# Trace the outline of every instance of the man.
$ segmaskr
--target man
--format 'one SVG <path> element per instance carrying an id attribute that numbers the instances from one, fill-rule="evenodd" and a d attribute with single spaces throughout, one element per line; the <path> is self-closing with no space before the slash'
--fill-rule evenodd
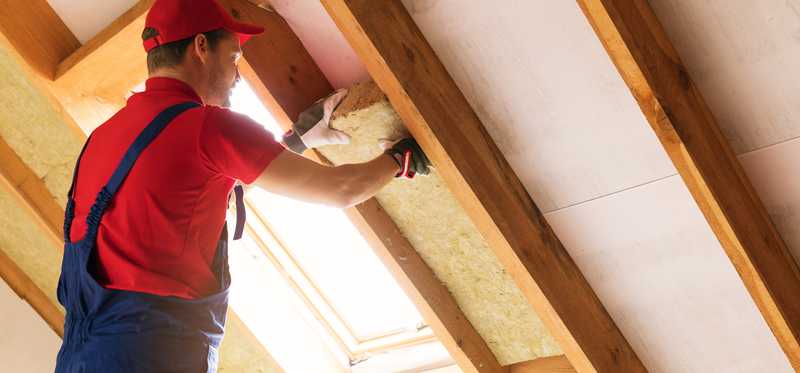
<path id="1" fill-rule="evenodd" d="M 65 218 L 65 250 L 57 297 L 67 310 L 64 339 L 57 361 L 56 372 L 216 372 L 217 350 L 223 335 L 230 278 L 227 265 L 227 234 L 224 220 L 230 191 L 237 181 L 297 199 L 340 207 L 351 206 L 367 199 L 395 177 L 428 173 L 428 160 L 412 139 L 405 139 L 371 162 L 333 167 L 321 165 L 287 150 L 256 122 L 223 108 L 239 76 L 237 69 L 241 43 L 264 30 L 259 27 L 236 22 L 213 0 L 156 0 L 148 15 L 143 36 L 150 76 L 144 92 L 133 95 L 125 107 L 92 133 L 77 163 Z M 324 100 L 300 119 L 286 142 L 294 149 L 343 141 L 342 134 L 327 128 L 327 119 L 335 102 Z"/>

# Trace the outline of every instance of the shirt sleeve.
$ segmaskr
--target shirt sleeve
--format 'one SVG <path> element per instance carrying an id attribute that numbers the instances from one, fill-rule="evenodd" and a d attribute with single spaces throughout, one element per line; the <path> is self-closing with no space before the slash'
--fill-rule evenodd
<path id="1" fill-rule="evenodd" d="M 252 183 L 262 172 L 285 148 L 275 140 L 273 135 L 262 126 L 247 116 L 222 108 L 210 106 L 206 108 L 206 114 L 199 138 L 199 148 L 202 160 L 209 169 L 221 174 L 241 181 L 246 184 Z"/>

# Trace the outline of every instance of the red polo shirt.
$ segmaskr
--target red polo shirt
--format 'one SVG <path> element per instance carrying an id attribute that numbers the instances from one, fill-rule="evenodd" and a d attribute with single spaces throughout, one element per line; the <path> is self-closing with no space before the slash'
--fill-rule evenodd
<path id="1" fill-rule="evenodd" d="M 183 112 L 158 136 L 142 154 L 119 190 L 103 218 L 98 234 L 96 256 L 92 270 L 99 283 L 108 288 L 187 298 L 198 298 L 214 292 L 219 288 L 211 267 L 217 244 L 225 218 L 229 192 L 237 179 L 246 184 L 252 183 L 273 159 L 284 149 L 269 132 L 250 118 L 219 107 L 204 106 Z M 76 214 L 70 234 L 73 241 L 81 240 L 86 229 L 85 219 L 98 191 L 107 182 L 122 156 L 135 138 L 158 113 L 172 105 L 189 101 L 201 103 L 201 99 L 190 86 L 178 80 L 166 78 L 151 78 L 146 83 L 146 91 L 131 96 L 124 108 L 94 131 L 81 162 L 75 193 Z"/>

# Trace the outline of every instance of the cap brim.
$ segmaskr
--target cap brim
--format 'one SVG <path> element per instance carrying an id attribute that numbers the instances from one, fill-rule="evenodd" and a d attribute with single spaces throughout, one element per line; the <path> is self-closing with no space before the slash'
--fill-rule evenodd
<path id="1" fill-rule="evenodd" d="M 233 21 L 226 25 L 225 29 L 238 35 L 241 44 L 243 44 L 249 40 L 252 36 L 259 35 L 265 31 L 264 27 L 243 23 Z"/>

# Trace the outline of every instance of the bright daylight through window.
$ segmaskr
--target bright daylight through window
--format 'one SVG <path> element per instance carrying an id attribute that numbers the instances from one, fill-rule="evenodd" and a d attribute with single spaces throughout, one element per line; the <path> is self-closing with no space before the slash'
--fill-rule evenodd
<path id="1" fill-rule="evenodd" d="M 420 315 L 363 238 L 341 210 L 296 201 L 253 188 L 247 192 L 248 224 L 244 240 L 235 242 L 230 251 L 231 268 L 233 279 L 231 306 L 283 368 L 289 372 L 330 371 L 333 367 L 342 372 L 361 372 L 420 371 L 453 365 L 453 361 L 422 320 Z M 248 85 L 243 80 L 235 90 L 231 101 L 233 110 L 249 115 L 273 133 L 281 134 L 281 129 Z"/>

